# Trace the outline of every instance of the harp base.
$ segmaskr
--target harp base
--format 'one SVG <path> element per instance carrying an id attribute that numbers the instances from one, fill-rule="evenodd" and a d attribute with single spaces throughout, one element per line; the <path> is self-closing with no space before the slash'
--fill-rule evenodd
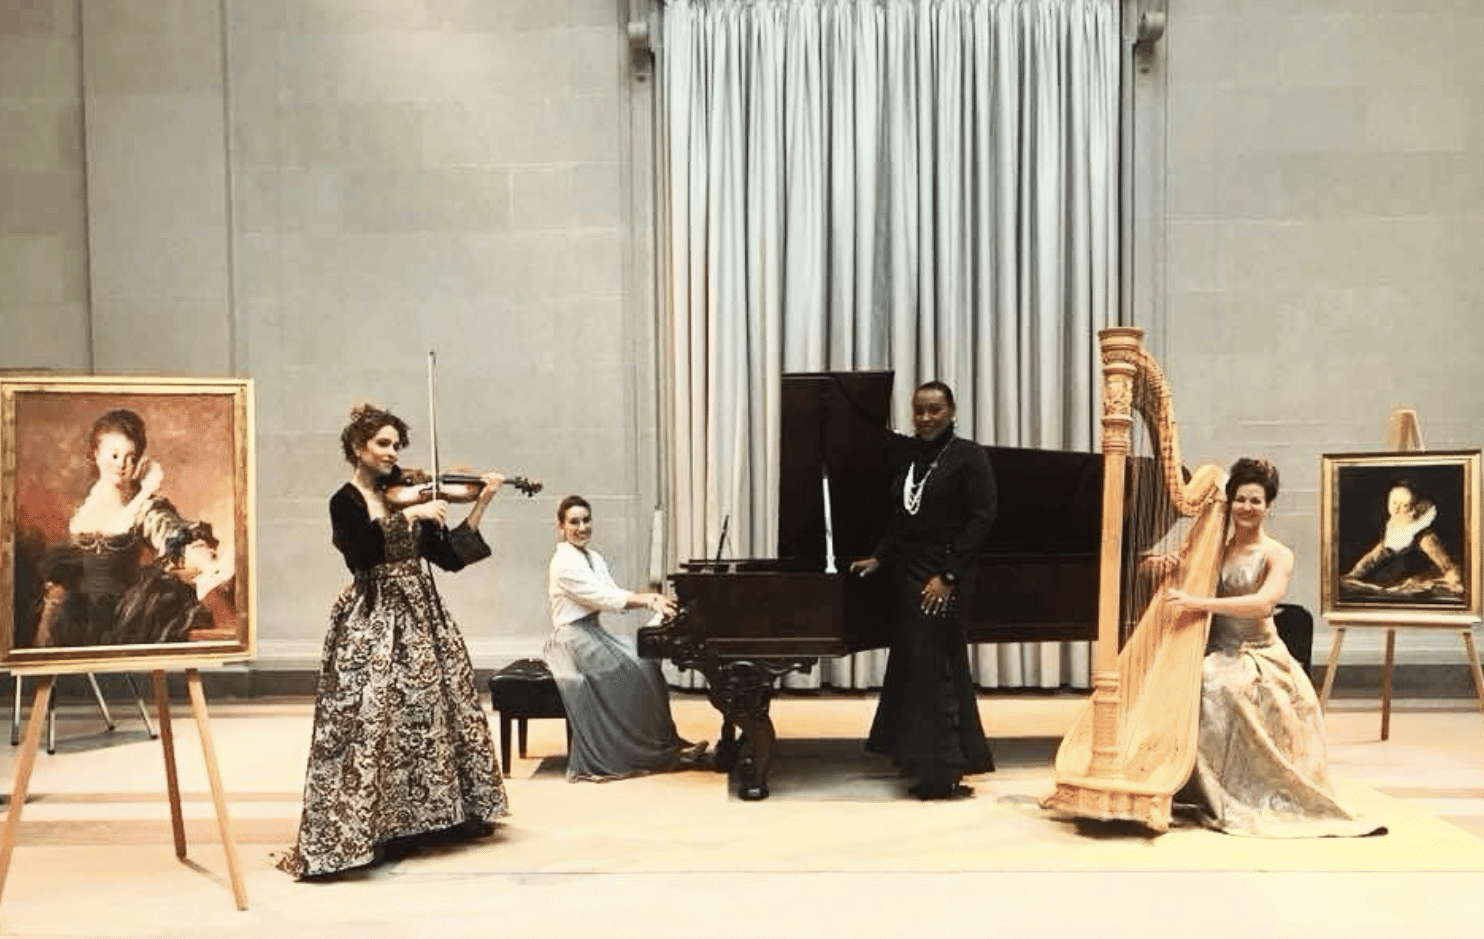
<path id="1" fill-rule="evenodd" d="M 1087 818 L 1105 821 L 1131 821 L 1159 833 L 1167 831 L 1172 824 L 1173 796 L 1167 793 L 1143 792 L 1123 787 L 1130 784 L 1114 779 L 1096 781 L 1076 782 L 1058 782 L 1055 792 L 1040 802 L 1044 809 L 1080 818 Z"/>

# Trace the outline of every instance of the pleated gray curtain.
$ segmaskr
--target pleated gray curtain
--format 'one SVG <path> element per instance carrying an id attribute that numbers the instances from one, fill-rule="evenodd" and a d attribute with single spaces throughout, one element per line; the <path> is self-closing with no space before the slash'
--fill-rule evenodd
<path id="1" fill-rule="evenodd" d="M 1056 449 L 1093 449 L 1097 406 L 1096 330 L 1115 321 L 1117 306 L 1118 9 L 1116 0 L 666 0 L 657 62 L 662 336 L 670 467 L 668 539 L 672 559 L 710 555 L 729 515 L 728 556 L 770 556 L 776 547 L 780 375 L 786 371 L 894 369 L 896 426 L 909 429 L 910 390 L 923 381 L 940 378 L 956 389 L 960 433 L 984 443 Z M 976 680 L 984 687 L 1087 685 L 1086 644 L 986 644 L 975 649 Z M 826 663 L 822 673 L 789 682 L 859 688 L 880 685 L 884 651 Z"/>

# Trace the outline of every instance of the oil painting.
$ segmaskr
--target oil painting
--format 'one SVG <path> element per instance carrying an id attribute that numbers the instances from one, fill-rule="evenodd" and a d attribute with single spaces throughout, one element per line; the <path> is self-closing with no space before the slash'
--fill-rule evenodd
<path id="1" fill-rule="evenodd" d="M 1323 615 L 1335 622 L 1455 623 L 1479 618 L 1480 608 L 1478 533 L 1480 451 L 1327 454 L 1322 459 L 1322 526 L 1321 530 Z"/>
<path id="2" fill-rule="evenodd" d="M 0 666 L 14 670 L 69 671 L 167 667 L 171 663 L 208 664 L 249 659 L 254 649 L 252 520 L 253 516 L 252 391 L 250 380 L 115 377 L 0 376 L 0 610 Z"/>

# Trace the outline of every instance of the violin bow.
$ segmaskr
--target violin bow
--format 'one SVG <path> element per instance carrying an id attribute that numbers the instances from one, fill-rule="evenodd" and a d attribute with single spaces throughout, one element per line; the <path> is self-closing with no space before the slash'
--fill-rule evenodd
<path id="1" fill-rule="evenodd" d="M 437 426 L 436 351 L 428 350 L 428 393 L 430 414 L 429 421 L 430 464 L 432 476 L 432 495 L 435 500 L 441 497 L 440 490 L 440 466 L 438 461 Z"/>

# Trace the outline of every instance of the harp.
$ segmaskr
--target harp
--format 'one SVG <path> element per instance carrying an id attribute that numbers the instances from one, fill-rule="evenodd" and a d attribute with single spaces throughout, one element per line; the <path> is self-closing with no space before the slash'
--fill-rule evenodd
<path id="1" fill-rule="evenodd" d="M 1056 791 L 1042 802 L 1046 808 L 1075 817 L 1133 821 L 1159 832 L 1169 829 L 1174 795 L 1190 777 L 1195 763 L 1203 660 L 1210 614 L 1188 611 L 1177 614 L 1164 601 L 1165 588 L 1176 586 L 1198 595 L 1211 596 L 1219 571 L 1226 529 L 1225 471 L 1216 466 L 1203 466 L 1185 478 L 1179 452 L 1169 387 L 1157 362 L 1142 348 L 1140 328 L 1122 327 L 1099 331 L 1103 367 L 1102 448 L 1104 456 L 1103 525 L 1099 578 L 1098 635 L 1091 696 L 1060 745 L 1055 762 Z M 1125 533 L 1140 511 L 1128 498 L 1142 488 L 1129 478 L 1130 444 L 1136 413 L 1141 419 L 1153 445 L 1158 484 L 1174 511 L 1190 520 L 1179 568 L 1155 581 L 1147 606 L 1129 600 L 1137 565 L 1125 559 Z M 1137 623 L 1119 650 L 1125 616 Z"/>

